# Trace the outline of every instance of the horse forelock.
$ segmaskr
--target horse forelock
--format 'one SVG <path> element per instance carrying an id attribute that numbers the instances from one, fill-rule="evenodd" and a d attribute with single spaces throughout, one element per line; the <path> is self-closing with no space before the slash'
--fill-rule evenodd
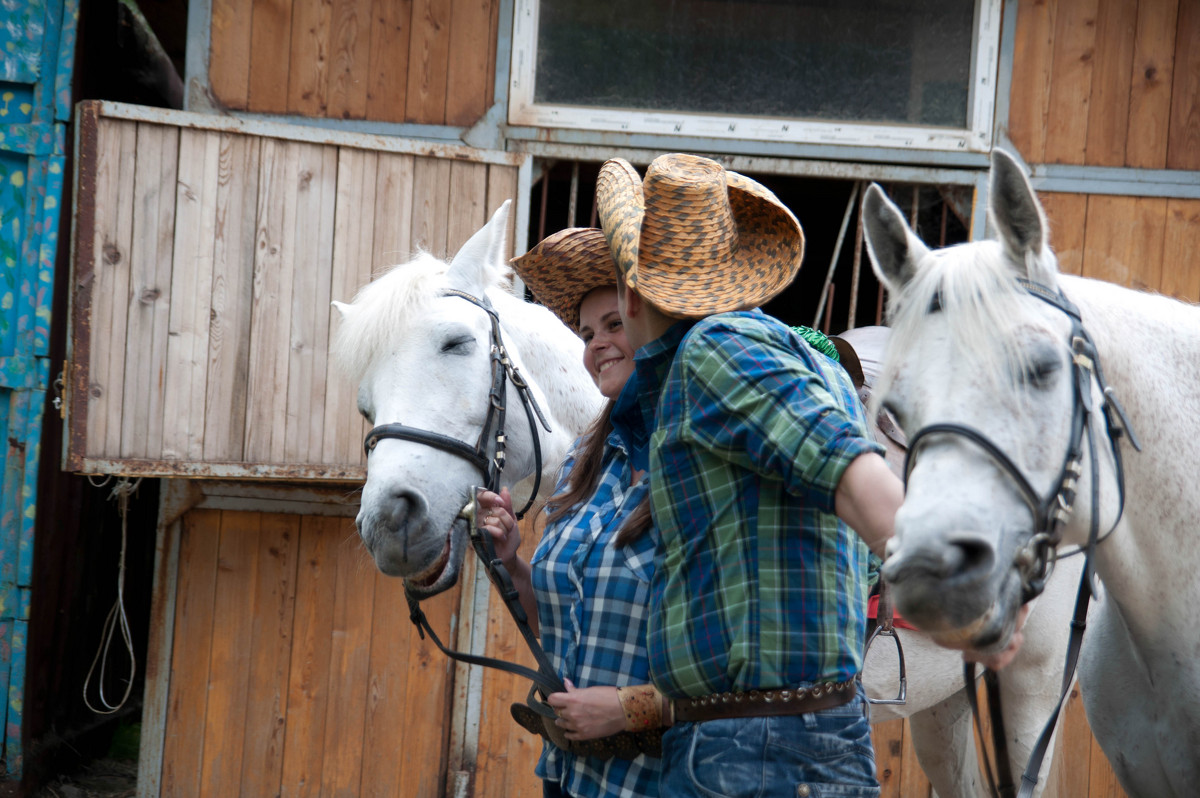
<path id="1" fill-rule="evenodd" d="M 341 370 L 354 382 L 359 382 L 371 367 L 380 352 L 388 351 L 391 342 L 402 337 L 434 299 L 450 287 L 447 263 L 427 253 L 420 253 L 410 262 L 394 266 L 381 276 L 360 289 L 350 306 L 351 310 L 341 318 L 332 342 L 331 350 Z"/>
<path id="2" fill-rule="evenodd" d="M 870 411 L 875 414 L 896 377 L 901 353 L 915 352 L 932 313 L 942 314 L 947 327 L 950 349 L 944 356 L 951 368 L 965 369 L 990 381 L 990 387 L 1001 397 L 1014 402 L 1020 395 L 1018 377 L 1024 371 L 1029 359 L 1018 331 L 1045 324 L 1041 316 L 1032 316 L 1025 310 L 1028 297 L 1016 281 L 1017 272 L 999 243 L 992 241 L 982 241 L 931 252 L 919 265 L 915 275 L 889 302 L 889 320 L 892 330 L 880 383 L 873 392 Z"/>

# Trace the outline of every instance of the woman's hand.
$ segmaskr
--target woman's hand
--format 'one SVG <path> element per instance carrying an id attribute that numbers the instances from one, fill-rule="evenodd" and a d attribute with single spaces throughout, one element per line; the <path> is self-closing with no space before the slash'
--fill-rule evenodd
<path id="1" fill-rule="evenodd" d="M 608 736 L 624 730 L 626 719 L 615 687 L 601 686 L 578 689 L 570 681 L 566 680 L 567 693 L 551 693 L 546 700 L 555 710 L 558 716 L 556 723 L 563 730 L 568 740 L 587 740 Z"/>
<path id="2" fill-rule="evenodd" d="M 513 509 L 509 489 L 505 486 L 499 494 L 481 489 L 478 494 L 477 522 L 480 529 L 486 530 L 491 537 L 498 558 L 511 572 L 521 541 L 520 533 Z"/>

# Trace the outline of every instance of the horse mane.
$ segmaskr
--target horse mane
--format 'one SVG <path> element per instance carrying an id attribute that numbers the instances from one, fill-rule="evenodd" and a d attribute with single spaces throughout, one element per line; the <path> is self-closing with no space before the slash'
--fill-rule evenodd
<path id="1" fill-rule="evenodd" d="M 331 352 L 338 366 L 351 381 L 356 383 L 362 379 L 379 353 L 406 330 L 410 319 L 449 287 L 448 263 L 426 252 L 419 252 L 411 262 L 396 265 L 360 289 L 350 304 L 350 312 L 342 314 L 331 344 Z"/>
<path id="2" fill-rule="evenodd" d="M 969 369 L 972 375 L 983 375 L 993 382 L 993 389 L 1016 400 L 1019 395 L 1017 376 L 1024 372 L 1029 359 L 1016 334 L 1022 326 L 1027 329 L 1035 317 L 1021 311 L 1021 302 L 1028 299 L 1016 280 L 1017 268 L 999 242 L 989 240 L 932 251 L 922 260 L 913 277 L 901 290 L 890 297 L 888 305 L 889 323 L 892 329 L 885 360 L 886 366 L 873 393 L 869 410 L 873 419 L 895 378 L 901 354 L 912 350 L 927 316 L 933 307 L 946 318 L 952 343 L 953 367 Z M 1042 268 L 1045 274 L 1057 274 L 1056 270 Z"/>

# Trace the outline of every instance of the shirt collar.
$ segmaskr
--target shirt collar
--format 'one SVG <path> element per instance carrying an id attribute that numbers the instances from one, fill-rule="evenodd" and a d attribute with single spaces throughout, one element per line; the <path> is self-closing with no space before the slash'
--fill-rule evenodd
<path id="1" fill-rule="evenodd" d="M 646 423 L 643 408 L 639 402 L 638 378 L 636 371 L 631 374 L 613 406 L 610 417 L 614 432 L 610 436 L 610 442 L 625 449 L 635 470 L 647 470 L 649 466 L 649 427 Z"/>
<path id="2" fill-rule="evenodd" d="M 664 381 L 682 340 L 695 323 L 693 320 L 683 320 L 672 325 L 663 335 L 640 348 L 635 354 L 635 372 L 637 388 L 637 400 L 648 428 L 654 428 L 658 398 Z"/>

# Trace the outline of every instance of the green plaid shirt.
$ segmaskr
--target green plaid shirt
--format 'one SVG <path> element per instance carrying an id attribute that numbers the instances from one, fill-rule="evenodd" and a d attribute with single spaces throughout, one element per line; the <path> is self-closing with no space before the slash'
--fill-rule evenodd
<path id="1" fill-rule="evenodd" d="M 859 454 L 883 451 L 868 435 L 864 411 L 844 369 L 814 350 L 785 325 L 759 311 L 718 314 L 693 324 L 680 323 L 639 351 L 635 359 L 637 388 L 644 415 L 657 419 L 651 439 L 650 478 L 653 513 L 663 540 L 652 586 L 648 646 L 652 680 L 666 694 L 677 697 L 793 686 L 808 682 L 852 679 L 862 668 L 869 551 L 859 537 L 834 516 L 835 491 L 845 469 Z"/>

